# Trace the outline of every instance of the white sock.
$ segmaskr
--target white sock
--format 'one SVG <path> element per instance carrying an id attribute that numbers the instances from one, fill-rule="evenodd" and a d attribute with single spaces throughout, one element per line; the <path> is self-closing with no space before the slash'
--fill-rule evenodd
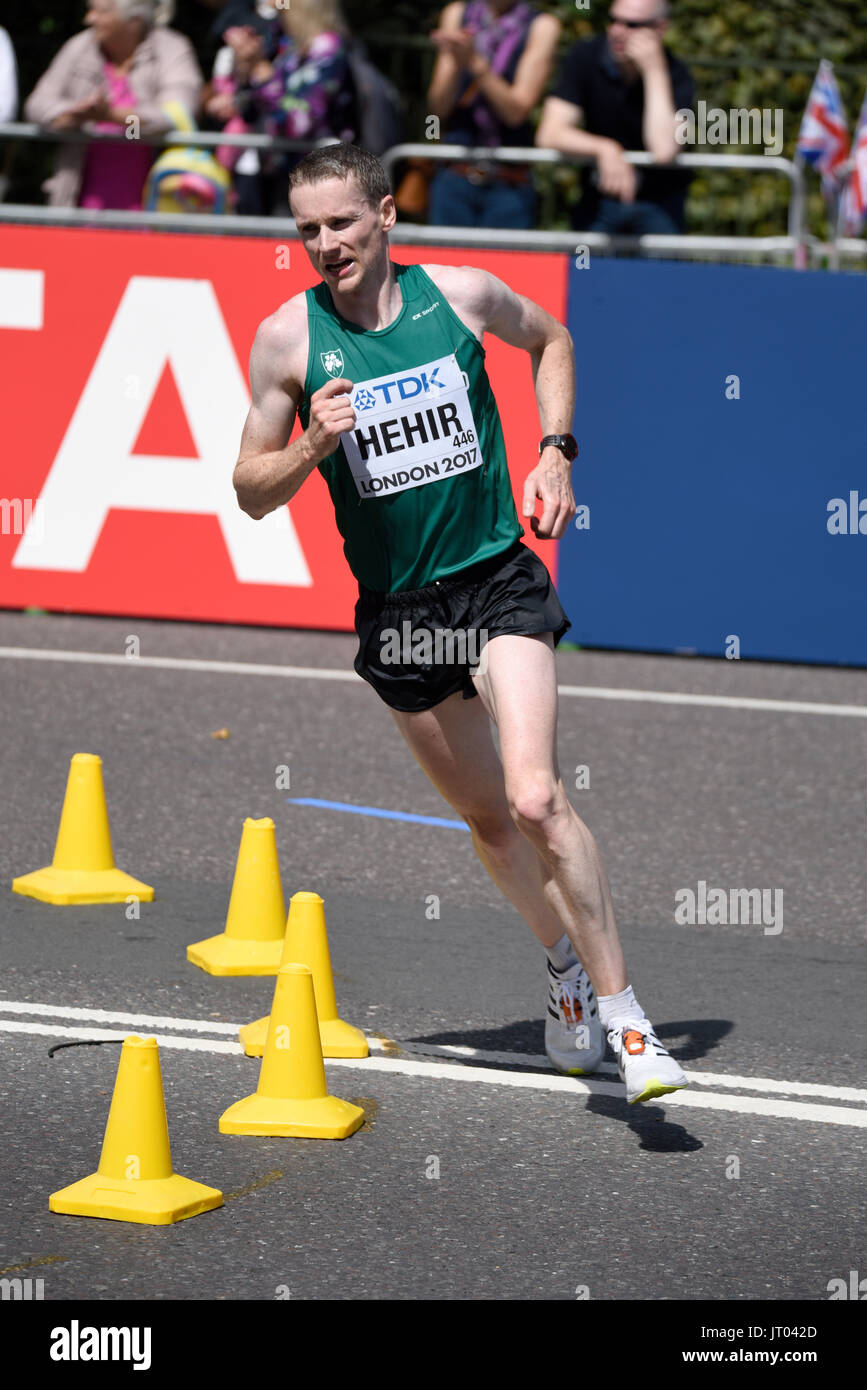
<path id="1" fill-rule="evenodd" d="M 636 999 L 630 984 L 622 992 L 608 996 L 598 996 L 599 1015 L 600 1023 L 605 1031 L 642 1020 L 646 1015 Z"/>
<path id="2" fill-rule="evenodd" d="M 545 949 L 547 957 L 552 966 L 558 973 L 562 973 L 578 963 L 578 958 L 568 937 L 565 933 L 553 946 Z"/>

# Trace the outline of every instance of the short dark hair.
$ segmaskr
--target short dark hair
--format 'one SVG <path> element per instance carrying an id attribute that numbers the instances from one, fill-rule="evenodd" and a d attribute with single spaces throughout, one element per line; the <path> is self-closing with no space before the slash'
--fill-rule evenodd
<path id="1" fill-rule="evenodd" d="M 341 143 L 317 148 L 304 157 L 292 170 L 289 179 L 289 194 L 300 185 L 312 184 L 334 178 L 346 180 L 350 175 L 354 176 L 368 203 L 374 207 L 378 207 L 383 198 L 392 193 L 388 177 L 382 164 L 373 154 L 355 144 Z"/>

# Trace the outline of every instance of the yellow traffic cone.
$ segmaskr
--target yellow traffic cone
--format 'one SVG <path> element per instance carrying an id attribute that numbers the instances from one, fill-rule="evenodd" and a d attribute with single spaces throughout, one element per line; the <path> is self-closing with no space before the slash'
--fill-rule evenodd
<path id="1" fill-rule="evenodd" d="M 291 899 L 281 962 L 281 966 L 293 962 L 306 965 L 312 973 L 323 1057 L 365 1058 L 370 1054 L 365 1033 L 338 1017 L 326 927 L 323 899 L 316 893 L 298 892 Z M 239 1039 L 247 1056 L 263 1056 L 269 1021 L 267 1016 L 241 1027 Z"/>
<path id="2" fill-rule="evenodd" d="M 154 900 L 154 889 L 115 867 L 101 767 L 101 759 L 98 755 L 79 753 L 72 756 L 52 865 L 14 879 L 11 886 L 14 892 L 46 902 L 58 904 L 113 903 L 124 902 L 131 895 L 145 902 Z"/>
<path id="3" fill-rule="evenodd" d="M 220 1133 L 338 1139 L 348 1137 L 360 1127 L 364 1119 L 363 1109 L 328 1094 L 319 1033 L 312 973 L 305 965 L 290 963 L 279 968 L 257 1093 L 234 1103 L 219 1119 Z"/>
<path id="4" fill-rule="evenodd" d="M 277 855 L 274 821 L 268 817 L 257 820 L 248 817 L 244 821 L 240 846 L 224 933 L 190 945 L 187 949 L 187 959 L 210 974 L 222 976 L 276 975 L 280 963 L 286 913 Z"/>
<path id="5" fill-rule="evenodd" d="M 133 1223 L 166 1225 L 220 1206 L 223 1200 L 222 1192 L 173 1173 L 157 1040 L 132 1036 L 124 1040 L 97 1172 L 49 1196 L 49 1209 L 57 1213 L 120 1220 Z"/>

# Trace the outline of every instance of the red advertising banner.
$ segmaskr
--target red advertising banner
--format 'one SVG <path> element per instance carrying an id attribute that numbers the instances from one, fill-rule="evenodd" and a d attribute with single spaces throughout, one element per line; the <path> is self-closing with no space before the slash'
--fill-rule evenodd
<path id="1" fill-rule="evenodd" d="M 281 303 L 316 282 L 315 275 L 298 241 L 123 231 L 6 226 L 0 228 L 0 607 L 350 630 L 357 589 L 344 557 L 326 486 L 315 472 L 289 505 L 256 522 L 239 510 L 231 480 L 249 400 L 247 364 L 257 325 Z M 560 255 L 397 246 L 395 261 L 479 265 L 565 321 L 568 259 Z M 501 413 L 516 499 L 538 452 L 539 424 L 528 355 L 489 338 L 487 366 Z M 556 547 L 526 535 L 556 578 Z"/>

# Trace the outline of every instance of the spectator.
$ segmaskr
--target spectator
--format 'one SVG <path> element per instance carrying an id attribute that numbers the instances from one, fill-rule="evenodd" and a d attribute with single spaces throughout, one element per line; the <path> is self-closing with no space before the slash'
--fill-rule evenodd
<path id="1" fill-rule="evenodd" d="M 290 7 L 279 6 L 276 42 L 269 57 L 267 40 L 252 27 L 228 29 L 225 37 L 235 52 L 237 76 L 240 84 L 236 100 L 237 114 L 249 125 L 272 136 L 309 142 L 311 147 L 320 139 L 331 137 L 350 142 L 355 139 L 358 127 L 355 90 L 349 63 L 349 29 L 337 0 L 294 0 Z M 265 156 L 257 193 L 250 189 L 241 193 L 240 204 L 244 211 L 261 214 L 287 213 L 287 181 L 290 168 L 302 158 L 304 151 L 292 154 L 276 152 Z"/>
<path id="2" fill-rule="evenodd" d="M 17 113 L 18 101 L 17 68 L 14 51 L 9 35 L 5 29 L 0 28 L 0 124 L 14 121 Z"/>
<path id="3" fill-rule="evenodd" d="M 235 52 L 225 38 L 231 29 L 250 28 L 263 36 L 266 52 L 273 43 L 277 10 L 265 0 L 232 0 L 227 5 L 220 0 L 219 12 L 210 33 L 223 44 L 216 55 L 211 80 L 207 87 L 203 104 L 206 114 L 219 126 L 229 133 L 245 133 L 251 129 L 238 113 L 237 94 L 241 82 Z M 235 210 L 242 215 L 256 212 L 261 210 L 260 159 L 258 150 L 228 145 L 217 148 L 216 157 L 233 175 Z"/>
<path id="4" fill-rule="evenodd" d="M 428 93 L 429 110 L 446 123 L 445 142 L 478 146 L 533 146 L 530 114 L 541 99 L 550 75 L 560 31 L 560 21 L 520 0 L 458 0 L 443 9 L 439 28 L 430 35 L 439 50 Z M 530 165 L 496 163 L 493 159 L 478 163 L 455 162 L 433 175 L 428 222 L 433 225 L 529 228 L 535 223 L 536 198 Z"/>
<path id="5" fill-rule="evenodd" d="M 180 103 L 192 116 L 197 113 L 203 80 L 192 48 L 186 37 L 165 27 L 173 11 L 171 0 L 90 0 L 85 19 L 86 29 L 64 44 L 28 99 L 25 109 L 27 118 L 51 129 L 139 130 L 143 133 L 173 129 L 174 122 L 164 107 L 171 102 Z M 54 175 L 44 184 L 51 205 L 130 209 L 141 207 L 142 190 L 155 150 L 132 138 L 122 145 L 61 145 Z M 139 126 L 127 124 L 135 117 Z"/>
<path id="6" fill-rule="evenodd" d="M 634 235 L 683 233 L 685 223 L 684 205 L 689 176 L 676 169 L 639 168 L 626 162 L 623 150 L 648 150 L 659 165 L 669 163 L 680 150 L 675 137 L 675 110 L 693 106 L 695 88 L 688 68 L 662 45 L 667 13 L 666 0 L 613 0 L 606 35 L 575 44 L 567 55 L 554 92 L 546 101 L 535 143 L 568 154 L 591 154 L 597 164 L 583 174 L 583 195 L 574 215 L 574 227 L 603 232 Z"/>

